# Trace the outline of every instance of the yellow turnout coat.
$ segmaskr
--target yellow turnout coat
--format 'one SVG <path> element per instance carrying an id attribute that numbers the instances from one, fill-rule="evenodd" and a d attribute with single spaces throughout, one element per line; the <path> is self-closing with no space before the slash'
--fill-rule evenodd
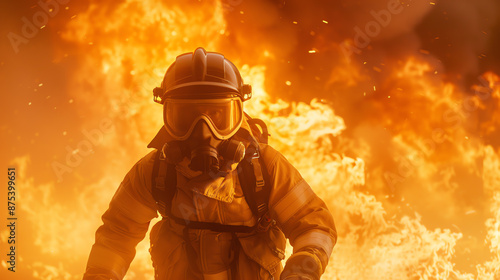
<path id="1" fill-rule="evenodd" d="M 167 217 L 155 224 L 150 234 L 151 246 L 150 250 L 157 279 L 179 279 L 238 280 L 278 279 L 283 269 L 281 262 L 283 258 L 287 237 L 293 247 L 294 253 L 301 252 L 312 255 L 318 263 L 320 274 L 324 272 L 337 237 L 334 221 L 324 202 L 317 196 L 295 168 L 277 151 L 270 146 L 259 143 L 261 156 L 270 178 L 271 191 L 269 199 L 270 216 L 277 222 L 266 232 L 242 233 L 214 232 L 202 229 L 189 230 L 189 237 L 196 256 L 196 264 L 190 263 L 183 233 L 184 226 L 176 223 Z M 153 164 L 157 152 L 156 149 L 137 162 L 127 174 L 110 203 L 109 208 L 102 217 L 103 225 L 98 228 L 95 241 L 90 254 L 84 279 L 122 279 L 135 255 L 135 247 L 145 236 L 151 220 L 157 216 L 158 210 L 156 202 L 152 194 L 152 182 Z M 209 222 L 230 225 L 254 226 L 257 222 L 243 195 L 236 170 L 231 171 L 226 177 L 206 182 L 195 182 L 196 175 L 183 163 L 177 165 L 177 192 L 172 201 L 171 213 L 175 216 L 195 221 Z"/>

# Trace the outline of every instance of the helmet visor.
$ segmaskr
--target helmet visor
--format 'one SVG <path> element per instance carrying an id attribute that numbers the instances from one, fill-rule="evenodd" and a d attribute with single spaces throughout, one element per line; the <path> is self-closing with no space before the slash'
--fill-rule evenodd
<path id="1" fill-rule="evenodd" d="M 169 98 L 165 100 L 164 107 L 164 121 L 166 129 L 172 136 L 178 140 L 184 140 L 188 138 L 196 124 L 202 119 L 206 122 L 215 136 L 220 139 L 227 139 L 234 135 L 241 125 L 243 116 L 242 100 L 238 97 L 225 97 L 227 98 L 197 99 L 179 99 Z"/>

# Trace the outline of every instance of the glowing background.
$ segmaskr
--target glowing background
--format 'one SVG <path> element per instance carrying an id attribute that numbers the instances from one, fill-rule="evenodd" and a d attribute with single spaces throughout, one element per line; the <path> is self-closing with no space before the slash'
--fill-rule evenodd
<path id="1" fill-rule="evenodd" d="M 245 105 L 249 114 L 265 119 L 272 135 L 269 143 L 279 150 L 296 166 L 333 213 L 339 233 L 339 240 L 323 279 L 500 279 L 500 121 L 499 6 L 494 0 L 468 1 L 409 1 L 403 3 L 403 12 L 392 15 L 386 26 L 372 32 L 369 44 L 350 56 L 345 55 L 345 46 L 355 46 L 356 26 L 362 30 L 375 20 L 371 11 L 380 12 L 392 1 L 251 1 L 247 0 L 207 1 L 69 1 L 50 12 L 45 26 L 15 50 L 8 37 L 11 32 L 22 35 L 23 17 L 32 22 L 34 15 L 45 10 L 35 1 L 2 1 L 0 80 L 1 97 L 2 167 L 18 166 L 17 211 L 18 273 L 9 273 L 5 267 L 7 229 L 0 227 L 2 269 L 0 279 L 80 279 L 100 218 L 122 178 L 132 165 L 148 152 L 146 145 L 161 125 L 161 106 L 152 103 L 152 89 L 159 84 L 165 71 L 178 54 L 192 51 L 199 46 L 222 53 L 239 67 L 246 82 L 254 85 L 254 98 Z M 137 255 L 128 273 L 127 279 L 152 279 L 147 237 L 137 248 Z M 1 191 L 2 221 L 6 221 L 6 188 Z"/>

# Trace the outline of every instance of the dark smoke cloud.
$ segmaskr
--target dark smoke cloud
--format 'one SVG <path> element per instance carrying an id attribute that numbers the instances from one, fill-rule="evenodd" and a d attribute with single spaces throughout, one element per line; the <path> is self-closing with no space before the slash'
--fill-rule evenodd
<path id="1" fill-rule="evenodd" d="M 356 35 L 356 27 L 364 30 L 367 24 L 375 20 L 373 15 L 387 9 L 393 0 L 376 1 L 225 1 L 226 16 L 230 33 L 230 40 L 226 50 L 227 56 L 238 56 L 243 53 L 249 58 L 247 63 L 259 63 L 254 57 L 262 58 L 262 53 L 267 50 L 274 55 L 266 61 L 269 66 L 267 84 L 270 91 L 275 95 L 298 100 L 306 100 L 311 97 L 303 92 L 307 89 L 317 97 L 331 98 L 331 92 L 345 90 L 345 86 L 340 83 L 332 87 L 325 82 L 338 63 L 345 58 L 337 47 L 345 40 L 352 40 Z M 387 26 L 381 28 L 377 35 L 372 38 L 369 46 L 360 50 L 362 54 L 354 54 L 350 57 L 356 66 L 368 60 L 372 66 L 388 65 L 410 55 L 421 55 L 420 50 L 428 51 L 427 57 L 434 61 L 437 68 L 443 67 L 450 76 L 461 78 L 471 75 L 475 78 L 489 67 L 496 64 L 496 51 L 490 47 L 499 41 L 497 18 L 499 14 L 498 6 L 494 0 L 471 1 L 461 0 L 457 1 L 443 0 L 439 1 L 401 1 L 404 10 L 398 14 L 393 14 Z M 358 85 L 361 92 L 378 83 L 375 79 L 365 87 Z M 288 79 L 292 81 L 292 87 L 286 86 L 284 82 Z M 313 55 L 307 52 L 312 49 L 318 49 Z M 370 75 L 378 75 L 372 71 L 367 70 Z M 487 59 L 478 58 L 483 53 Z"/>
<path id="2" fill-rule="evenodd" d="M 467 81 L 470 84 L 480 74 L 485 71 L 490 70 L 492 65 L 498 64 L 497 55 L 497 51 L 490 47 L 498 43 L 499 36 L 498 29 L 499 24 L 498 19 L 500 13 L 498 1 L 489 0 L 477 1 L 440 1 L 435 10 L 432 11 L 418 27 L 417 31 L 421 39 L 424 48 L 428 49 L 434 55 L 440 59 L 446 67 L 447 71 L 461 77 L 472 79 Z"/>

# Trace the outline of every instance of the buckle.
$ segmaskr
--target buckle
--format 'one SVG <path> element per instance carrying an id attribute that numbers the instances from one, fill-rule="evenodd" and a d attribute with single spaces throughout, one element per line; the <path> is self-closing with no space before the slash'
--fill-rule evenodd
<path id="1" fill-rule="evenodd" d="M 167 145 L 169 144 L 165 143 L 162 148 L 159 152 L 160 152 L 159 160 L 163 160 L 162 161 L 166 160 L 166 153 Z"/>
<path id="2" fill-rule="evenodd" d="M 257 207 L 259 212 L 267 211 L 267 204 L 265 203 L 261 203 L 263 204 L 258 205 L 258 207 Z"/>
<path id="3" fill-rule="evenodd" d="M 251 158 L 253 159 L 257 159 L 260 158 L 260 155 L 257 149 L 252 156 Z"/>
<path id="4" fill-rule="evenodd" d="M 259 190 L 263 188 L 265 184 L 265 182 L 262 178 L 261 180 L 256 180 L 256 185 L 258 189 Z"/>

